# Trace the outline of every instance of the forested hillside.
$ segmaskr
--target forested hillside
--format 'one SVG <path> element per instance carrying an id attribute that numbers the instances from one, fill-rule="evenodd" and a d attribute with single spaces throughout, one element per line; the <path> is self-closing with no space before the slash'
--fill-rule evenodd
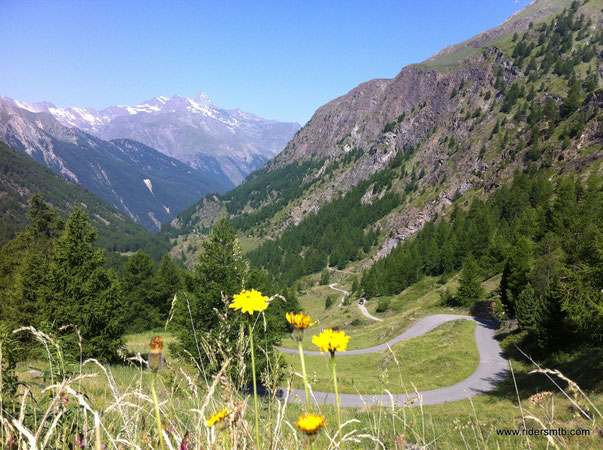
<path id="1" fill-rule="evenodd" d="M 407 67 L 393 80 L 375 80 L 364 84 L 319 109 L 283 152 L 239 187 L 222 196 L 207 197 L 163 228 L 170 236 L 203 234 L 221 214 L 226 214 L 240 231 L 251 236 L 279 237 L 289 226 L 300 225 L 309 214 L 319 214 L 325 204 L 338 199 L 378 173 L 384 172 L 385 183 L 364 185 L 359 199 L 364 204 L 387 193 L 397 194 L 404 200 L 370 225 L 382 235 L 379 246 L 386 242 L 388 248 L 372 250 L 382 255 L 394 243 L 413 235 L 432 219 L 449 214 L 451 204 L 459 198 L 486 197 L 511 179 L 516 170 L 546 173 L 554 178 L 561 173 L 588 173 L 602 156 L 600 64 L 603 37 L 600 10 L 591 2 L 558 3 L 536 2 L 503 25 L 504 32 L 492 30 L 472 44 L 470 54 L 459 52 L 445 53 L 423 64 Z M 567 7 L 560 15 L 550 16 L 562 9 L 562 3 Z"/>
<path id="2" fill-rule="evenodd" d="M 169 242 L 160 236 L 151 233 L 133 221 L 123 213 L 89 192 L 81 186 L 66 180 L 32 159 L 13 150 L 0 141 L 0 246 L 4 245 L 19 232 L 24 230 L 28 222 L 28 202 L 33 195 L 40 194 L 44 200 L 57 210 L 65 219 L 74 207 L 80 206 L 87 211 L 91 223 L 99 232 L 97 245 L 113 252 L 134 252 L 142 249 L 158 260 L 169 248 Z"/>

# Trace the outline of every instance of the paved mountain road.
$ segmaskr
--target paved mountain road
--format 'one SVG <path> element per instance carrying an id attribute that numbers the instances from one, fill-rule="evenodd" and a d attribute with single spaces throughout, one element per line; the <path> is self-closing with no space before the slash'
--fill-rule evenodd
<path id="1" fill-rule="evenodd" d="M 493 389 L 506 377 L 508 370 L 508 362 L 494 336 L 494 332 L 497 327 L 497 323 L 491 320 L 476 318 L 469 316 L 445 314 L 438 314 L 425 317 L 421 319 L 399 335 L 382 344 L 367 348 L 347 351 L 337 354 L 337 358 L 385 351 L 390 347 L 398 342 L 422 335 L 449 321 L 462 319 L 476 321 L 475 338 L 480 358 L 478 368 L 471 376 L 452 386 L 426 391 L 419 392 L 422 398 L 422 404 L 427 405 L 443 403 L 462 400 Z M 407 394 L 394 394 L 390 397 L 386 394 L 340 394 L 341 405 L 345 407 L 362 407 L 374 405 L 391 406 L 392 402 L 397 406 L 408 404 L 418 405 L 418 401 L 412 402 L 417 396 L 416 392 Z M 336 404 L 335 393 L 312 391 L 313 401 L 319 404 Z M 303 389 L 291 389 L 288 398 L 288 402 L 303 402 L 305 394 Z M 298 350 L 279 348 L 282 352 L 296 354 Z M 320 351 L 304 351 L 305 355 L 320 355 Z M 286 393 L 284 388 L 279 388 L 279 396 L 285 399 Z"/>

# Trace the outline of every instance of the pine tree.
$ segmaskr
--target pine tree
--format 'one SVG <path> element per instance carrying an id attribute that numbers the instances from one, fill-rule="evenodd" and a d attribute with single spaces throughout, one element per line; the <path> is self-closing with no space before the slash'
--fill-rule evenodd
<path id="1" fill-rule="evenodd" d="M 470 254 L 465 260 L 460 276 L 460 284 L 456 296 L 461 304 L 466 306 L 470 305 L 481 298 L 483 294 L 483 288 L 481 284 L 480 273 L 480 269 L 474 257 Z"/>
<path id="2" fill-rule="evenodd" d="M 85 357 L 94 357 L 106 360 L 115 358 L 118 350 L 123 347 L 122 335 L 125 329 L 123 302 L 115 273 L 103 269 L 103 250 L 94 249 L 93 245 L 98 232 L 89 224 L 87 215 L 79 206 L 71 214 L 62 234 L 58 239 L 48 267 L 48 279 L 39 294 L 42 311 L 42 319 L 48 324 L 52 324 L 55 329 L 65 325 L 76 325 L 83 339 L 83 353 Z M 77 351 L 75 335 L 71 333 L 73 340 L 72 351 Z"/>
<path id="3" fill-rule="evenodd" d="M 168 317 L 174 295 L 184 287 L 184 283 L 182 270 L 170 256 L 167 252 L 163 257 L 155 273 L 155 281 L 157 292 L 157 307 L 162 322 L 165 323 Z"/>
<path id="4" fill-rule="evenodd" d="M 571 85 L 567 96 L 561 106 L 560 109 L 562 117 L 567 117 L 579 108 L 581 104 L 581 92 L 580 88 L 579 83 L 575 82 L 571 84 Z"/>
<path id="5" fill-rule="evenodd" d="M 320 281 L 320 285 L 328 285 L 329 283 L 330 277 L 330 273 L 328 269 L 324 269 L 321 275 Z"/>
<path id="6" fill-rule="evenodd" d="M 123 294 L 128 304 L 127 322 L 129 332 L 139 332 L 151 329 L 160 326 L 165 319 L 160 313 L 159 304 L 159 291 L 156 278 L 154 276 L 155 266 L 149 255 L 141 251 L 139 251 L 129 257 L 123 268 L 122 283 Z"/>

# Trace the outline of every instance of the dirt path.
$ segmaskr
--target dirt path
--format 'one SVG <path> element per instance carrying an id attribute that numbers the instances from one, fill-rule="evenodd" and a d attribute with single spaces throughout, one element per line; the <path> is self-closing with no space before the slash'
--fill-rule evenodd
<path id="1" fill-rule="evenodd" d="M 369 313 L 364 304 L 358 304 L 358 306 L 363 315 L 370 319 L 374 320 L 375 321 L 383 321 L 383 319 L 373 316 Z"/>
<path id="2" fill-rule="evenodd" d="M 334 290 L 343 293 L 343 294 L 340 300 L 338 307 L 342 307 L 346 296 L 350 295 L 350 293 L 349 292 L 339 288 L 335 287 L 337 283 L 333 283 L 329 285 L 329 289 L 330 288 Z"/>

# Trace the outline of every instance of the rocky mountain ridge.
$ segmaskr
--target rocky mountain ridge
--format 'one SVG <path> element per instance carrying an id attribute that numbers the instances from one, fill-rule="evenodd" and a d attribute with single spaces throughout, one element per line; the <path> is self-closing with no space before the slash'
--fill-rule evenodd
<path id="1" fill-rule="evenodd" d="M 143 143 L 200 170 L 210 172 L 225 185 L 237 185 L 252 171 L 258 168 L 283 149 L 300 126 L 296 123 L 286 123 L 264 119 L 238 109 L 226 110 L 215 106 L 206 94 L 200 92 L 190 99 L 176 94 L 170 98 L 162 96 L 152 98 L 134 106 L 123 105 L 113 106 L 98 111 L 92 108 L 59 108 L 49 102 L 27 103 L 3 97 L 2 99 L 18 107 L 35 113 L 44 112 L 51 114 L 64 126 L 77 128 L 105 140 L 122 139 L 132 139 Z"/>
<path id="2" fill-rule="evenodd" d="M 204 173 L 139 142 L 125 139 L 118 139 L 107 142 L 75 128 L 62 125 L 52 114 L 45 112 L 32 112 L 16 106 L 14 102 L 0 99 L 0 139 L 15 149 L 27 155 L 68 179 L 83 186 L 150 230 L 157 230 L 162 222 L 169 220 L 182 210 L 206 194 L 226 190 L 226 186 L 215 180 L 210 172 Z"/>
<path id="3" fill-rule="evenodd" d="M 603 74 L 600 61 L 602 15 L 595 2 L 550 1 L 536 1 L 502 25 L 503 29 L 486 32 L 479 46 L 467 56 L 461 44 L 422 64 L 405 67 L 393 80 L 372 80 L 319 108 L 308 123 L 299 131 L 283 151 L 258 172 L 250 176 L 246 184 L 258 185 L 247 194 L 261 200 L 233 206 L 237 189 L 216 201 L 209 199 L 174 220 L 169 227 L 173 234 L 182 229 L 194 230 L 195 217 L 202 217 L 206 228 L 209 212 L 226 209 L 234 223 L 256 223 L 243 228 L 251 234 L 277 237 L 288 227 L 302 223 L 311 213 L 319 214 L 325 204 L 342 197 L 359 183 L 387 170 L 389 179 L 385 186 L 371 186 L 362 198 L 366 202 L 390 192 L 405 194 L 405 201 L 372 226 L 387 236 L 382 250 L 375 249 L 375 255 L 383 255 L 397 242 L 413 235 L 429 221 L 450 211 L 450 206 L 462 197 L 465 205 L 473 196 L 484 196 L 509 180 L 516 170 L 546 170 L 552 175 L 566 172 L 591 170 L 601 157 L 600 103 L 599 80 Z M 302 179 L 306 187 L 302 195 L 289 200 L 270 215 L 261 213 L 275 207 L 284 191 L 269 189 L 270 195 L 259 195 L 270 183 L 260 181 L 279 171 L 295 171 L 303 161 L 312 167 Z"/>

